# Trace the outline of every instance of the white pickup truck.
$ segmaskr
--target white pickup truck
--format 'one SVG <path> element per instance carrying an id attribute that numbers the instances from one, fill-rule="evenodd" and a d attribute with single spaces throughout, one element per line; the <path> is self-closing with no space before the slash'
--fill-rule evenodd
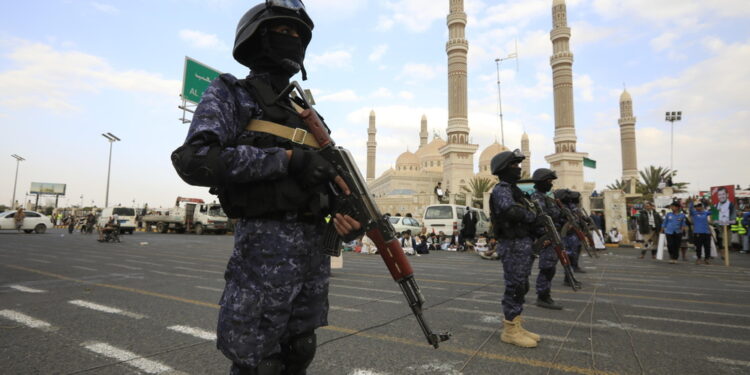
<path id="1" fill-rule="evenodd" d="M 147 231 L 151 231 L 155 228 L 156 232 L 166 233 L 170 230 L 180 233 L 193 232 L 199 235 L 209 232 L 220 234 L 224 234 L 228 229 L 228 218 L 218 203 L 212 203 L 206 204 L 202 199 L 178 197 L 176 201 L 175 207 L 164 209 L 155 209 L 141 218 Z"/>

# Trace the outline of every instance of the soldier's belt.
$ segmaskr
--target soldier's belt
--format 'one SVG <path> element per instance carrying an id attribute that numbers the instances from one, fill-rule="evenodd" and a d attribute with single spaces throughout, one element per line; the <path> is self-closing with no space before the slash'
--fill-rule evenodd
<path id="1" fill-rule="evenodd" d="M 302 144 L 318 149 L 320 147 L 316 139 L 304 129 L 300 128 L 292 128 L 273 122 L 263 120 L 253 119 L 248 124 L 245 129 L 249 131 L 262 132 L 274 135 L 283 138 L 288 139 L 295 143 Z"/>

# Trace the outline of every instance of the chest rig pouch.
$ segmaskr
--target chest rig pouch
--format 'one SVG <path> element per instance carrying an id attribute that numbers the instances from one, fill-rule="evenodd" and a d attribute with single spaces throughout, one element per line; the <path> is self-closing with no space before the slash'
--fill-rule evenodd
<path id="1" fill-rule="evenodd" d="M 224 210 L 230 218 L 263 218 L 278 219 L 282 218 L 288 213 L 297 213 L 301 217 L 312 218 L 310 207 L 312 198 L 316 196 L 308 190 L 302 189 L 292 176 L 284 176 L 276 180 L 256 181 L 248 183 L 226 185 L 215 189 Z M 295 134 L 306 131 L 306 126 L 296 111 L 287 103 L 281 103 L 276 101 L 278 95 L 268 83 L 258 78 L 253 78 L 238 81 L 238 85 L 248 90 L 257 103 L 261 110 L 261 117 L 256 119 L 272 122 L 278 125 L 296 129 Z M 278 136 L 264 132 L 246 130 L 242 132 L 240 138 L 236 140 L 236 145 L 245 145 L 263 149 L 277 147 L 287 150 L 295 149 L 313 149 L 312 147 Z"/>
<path id="2" fill-rule="evenodd" d="M 518 208 L 516 207 L 512 207 L 505 213 L 500 213 L 495 211 L 494 196 L 490 195 L 490 205 L 491 209 L 490 216 L 494 234 L 499 239 L 507 239 L 512 240 L 529 236 L 530 232 L 528 224 L 523 223 L 514 218 L 510 211 Z M 514 200 L 516 200 L 516 205 L 520 205 L 514 194 Z"/>

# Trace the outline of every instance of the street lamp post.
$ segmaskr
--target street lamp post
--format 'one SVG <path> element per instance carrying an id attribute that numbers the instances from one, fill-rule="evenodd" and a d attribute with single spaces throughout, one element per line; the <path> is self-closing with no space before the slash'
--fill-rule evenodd
<path id="1" fill-rule="evenodd" d="M 504 135 L 504 129 L 502 109 L 501 89 L 500 72 L 499 65 L 500 67 L 500 62 L 511 59 L 516 59 L 517 63 L 517 52 L 515 52 L 510 54 L 504 58 L 496 58 L 495 60 L 496 64 L 497 76 L 498 100 L 499 113 L 501 132 L 501 141 L 504 147 L 505 146 Z"/>
<path id="2" fill-rule="evenodd" d="M 670 122 L 671 126 L 670 145 L 670 169 L 672 173 L 674 172 L 673 163 L 673 149 L 674 141 L 673 143 L 674 138 L 673 134 L 674 132 L 674 121 L 681 121 L 682 113 L 681 111 L 674 111 L 672 112 L 666 112 L 665 120 Z"/>
<path id="3" fill-rule="evenodd" d="M 101 135 L 109 140 L 110 145 L 109 158 L 108 169 L 106 189 L 105 202 L 105 206 L 103 207 L 108 207 L 108 200 L 110 180 L 111 165 L 112 151 L 112 144 L 117 141 L 121 141 L 121 139 L 110 133 L 103 134 Z"/>
<path id="4" fill-rule="evenodd" d="M 20 162 L 25 160 L 24 158 L 18 155 L 14 154 L 10 155 L 17 160 L 17 166 L 15 174 L 14 185 L 11 203 L 10 205 L 12 210 L 13 209 L 15 208 L 15 197 L 17 185 L 17 181 L 19 166 Z"/>

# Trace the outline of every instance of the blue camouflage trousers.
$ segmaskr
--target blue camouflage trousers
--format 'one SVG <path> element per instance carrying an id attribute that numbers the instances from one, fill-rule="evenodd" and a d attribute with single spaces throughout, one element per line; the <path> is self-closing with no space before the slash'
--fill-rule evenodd
<path id="1" fill-rule="evenodd" d="M 570 259 L 571 265 L 574 269 L 579 267 L 579 260 L 581 248 L 581 244 L 580 240 L 575 233 L 567 234 L 563 239 L 563 243 L 565 247 L 567 253 Z"/>
<path id="2" fill-rule="evenodd" d="M 502 301 L 503 312 L 506 320 L 512 320 L 522 313 L 525 300 L 525 295 L 529 289 L 529 278 L 533 261 L 532 237 L 524 237 L 511 240 L 507 239 L 500 239 L 498 243 L 498 247 L 500 258 L 503 264 L 505 288 L 504 295 Z"/>
<path id="3" fill-rule="evenodd" d="M 236 225 L 234 249 L 225 273 L 226 286 L 220 301 L 220 309 L 217 327 L 217 346 L 225 356 L 237 364 L 248 367 L 256 367 L 262 359 L 280 352 L 282 346 L 289 338 L 327 325 L 328 301 L 328 290 L 330 271 L 330 257 L 321 253 L 320 246 L 323 227 L 298 221 L 295 214 L 289 214 L 282 220 L 241 219 Z"/>
<path id="4" fill-rule="evenodd" d="M 558 261 L 557 255 L 552 246 L 541 249 L 539 256 L 539 265 L 538 263 L 539 273 L 536 282 L 536 290 L 538 295 L 549 295 L 551 288 L 551 282 L 556 272 L 556 265 Z"/>

